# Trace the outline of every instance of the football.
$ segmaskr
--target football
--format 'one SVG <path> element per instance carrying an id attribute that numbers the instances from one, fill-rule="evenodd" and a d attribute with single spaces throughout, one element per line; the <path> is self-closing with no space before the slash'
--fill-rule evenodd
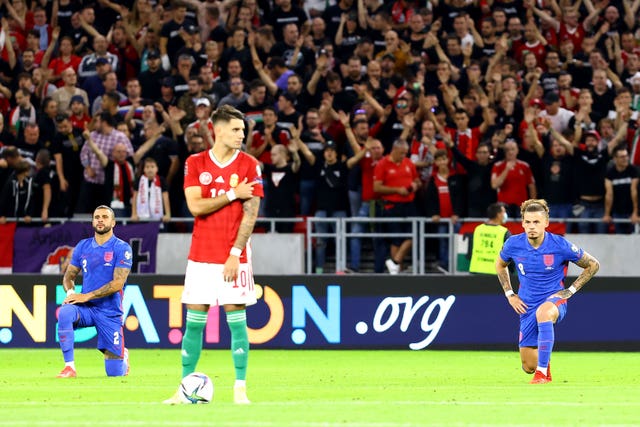
<path id="1" fill-rule="evenodd" d="M 214 388 L 213 383 L 207 375 L 203 373 L 197 372 L 190 374 L 183 378 L 180 385 L 180 397 L 184 403 L 191 404 L 206 404 L 211 402 L 213 398 Z"/>

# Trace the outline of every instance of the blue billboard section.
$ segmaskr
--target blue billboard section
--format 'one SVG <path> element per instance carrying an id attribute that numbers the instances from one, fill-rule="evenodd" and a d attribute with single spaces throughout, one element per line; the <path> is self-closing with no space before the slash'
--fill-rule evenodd
<path id="1" fill-rule="evenodd" d="M 517 348 L 518 317 L 508 304 L 494 279 L 482 277 L 446 277 L 436 276 L 391 278 L 383 276 L 266 276 L 255 278 L 260 297 L 257 304 L 248 308 L 249 339 L 254 348 L 401 348 L 416 350 L 431 348 L 477 349 L 482 348 Z M 569 301 L 567 316 L 557 328 L 558 346 L 597 350 L 640 350 L 640 332 L 631 315 L 640 302 L 640 289 L 635 279 L 595 279 Z M 0 276 L 0 347 L 57 347 L 56 313 L 65 296 L 58 276 L 25 276 Z M 126 346 L 133 348 L 179 348 L 184 330 L 185 309 L 180 302 L 182 276 L 133 275 L 125 288 L 123 308 Z M 211 307 L 204 335 L 205 348 L 229 348 L 229 332 L 221 309 Z M 76 332 L 76 346 L 95 347 L 96 333 L 92 327 Z"/>

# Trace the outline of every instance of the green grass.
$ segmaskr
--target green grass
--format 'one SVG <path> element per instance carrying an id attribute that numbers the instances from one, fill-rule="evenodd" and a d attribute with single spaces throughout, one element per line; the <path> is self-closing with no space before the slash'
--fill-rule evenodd
<path id="1" fill-rule="evenodd" d="M 386 351 L 365 351 L 253 350 L 250 355 L 248 393 L 253 405 L 237 406 L 232 403 L 233 370 L 229 351 L 204 350 L 198 369 L 208 374 L 215 384 L 214 402 L 209 405 L 164 406 L 160 402 L 171 395 L 178 384 L 180 358 L 178 350 L 131 350 L 132 371 L 129 377 L 106 379 L 100 353 L 89 349 L 76 350 L 76 361 L 79 377 L 75 379 L 54 379 L 63 366 L 58 350 L 2 349 L 0 353 L 0 426 L 199 426 L 320 427 L 343 426 L 382 427 L 390 426 L 521 425 L 532 426 L 640 425 L 640 356 L 636 353 L 588 353 L 556 352 L 553 358 L 553 384 L 528 385 L 530 377 L 520 371 L 518 352 Z"/>

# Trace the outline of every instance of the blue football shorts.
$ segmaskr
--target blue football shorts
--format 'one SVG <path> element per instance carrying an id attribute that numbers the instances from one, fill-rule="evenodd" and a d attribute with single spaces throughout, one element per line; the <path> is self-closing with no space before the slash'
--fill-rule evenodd
<path id="1" fill-rule="evenodd" d="M 112 316 L 107 316 L 99 310 L 94 307 L 90 307 L 79 305 L 73 305 L 78 310 L 79 320 L 74 325 L 74 329 L 85 327 L 95 326 L 97 333 L 97 349 L 103 352 L 108 351 L 118 356 L 123 356 L 124 347 L 123 326 L 122 316 L 118 315 Z"/>
<path id="2" fill-rule="evenodd" d="M 538 323 L 536 317 L 536 311 L 539 306 L 530 307 L 525 314 L 521 314 L 520 322 L 519 347 L 538 347 Z M 559 315 L 556 323 L 561 322 L 567 311 L 567 300 L 557 297 L 548 297 L 545 302 L 549 301 L 555 304 L 559 311 Z"/>

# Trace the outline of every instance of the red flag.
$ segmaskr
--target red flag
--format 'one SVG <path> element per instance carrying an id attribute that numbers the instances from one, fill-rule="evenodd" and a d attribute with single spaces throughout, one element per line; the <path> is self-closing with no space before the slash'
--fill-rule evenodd
<path id="1" fill-rule="evenodd" d="M 13 222 L 5 224 L 0 224 L 0 274 L 9 274 L 12 272 L 13 250 L 14 237 L 17 223 Z"/>

